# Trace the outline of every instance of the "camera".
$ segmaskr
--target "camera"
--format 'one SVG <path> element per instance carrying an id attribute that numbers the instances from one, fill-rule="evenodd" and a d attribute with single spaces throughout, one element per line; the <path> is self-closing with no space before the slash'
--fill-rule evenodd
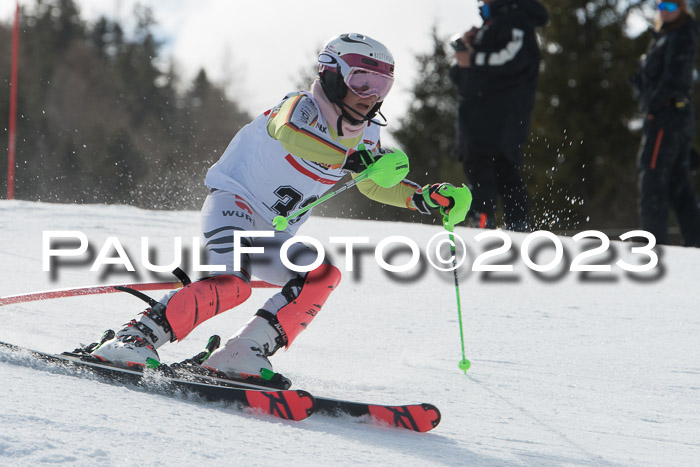
<path id="1" fill-rule="evenodd" d="M 468 50 L 466 45 L 462 39 L 462 35 L 460 34 L 454 34 L 450 39 L 450 46 L 456 51 L 464 51 Z"/>

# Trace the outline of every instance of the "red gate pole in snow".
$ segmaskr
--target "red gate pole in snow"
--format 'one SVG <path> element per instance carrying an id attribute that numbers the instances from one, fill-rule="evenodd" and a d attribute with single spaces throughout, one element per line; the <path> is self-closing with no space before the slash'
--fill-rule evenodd
<path id="1" fill-rule="evenodd" d="M 8 144 L 7 199 L 14 199 L 15 168 L 16 130 L 17 95 L 18 73 L 18 54 L 19 32 L 19 1 L 17 0 L 15 14 L 13 30 L 10 87 L 10 106 L 9 125 Z"/>

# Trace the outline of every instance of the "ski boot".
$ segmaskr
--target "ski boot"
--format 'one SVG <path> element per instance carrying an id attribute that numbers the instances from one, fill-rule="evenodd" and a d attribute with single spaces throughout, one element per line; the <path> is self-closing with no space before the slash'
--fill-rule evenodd
<path id="1" fill-rule="evenodd" d="M 202 363 L 204 367 L 211 369 L 232 379 L 245 380 L 259 380 L 266 381 L 272 379 L 276 375 L 268 358 L 272 355 L 281 347 L 286 344 L 286 339 L 267 318 L 276 320 L 274 316 L 261 317 L 259 312 L 241 329 L 227 341 L 223 347 L 215 351 Z"/>
<path id="2" fill-rule="evenodd" d="M 160 360 L 156 349 L 173 339 L 173 335 L 170 326 L 165 318 L 165 306 L 157 302 L 157 304 L 141 313 L 137 319 L 133 319 L 116 333 L 107 331 L 99 343 L 92 344 L 84 348 L 87 353 L 101 361 L 126 366 L 147 366 L 151 360 L 156 364 Z"/>

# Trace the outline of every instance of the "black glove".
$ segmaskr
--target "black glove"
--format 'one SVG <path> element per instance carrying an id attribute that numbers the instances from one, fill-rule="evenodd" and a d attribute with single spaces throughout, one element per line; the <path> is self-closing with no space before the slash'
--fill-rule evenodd
<path id="1" fill-rule="evenodd" d="M 373 163 L 380 159 L 381 157 L 389 152 L 381 148 L 377 148 L 373 151 L 364 149 L 362 150 L 350 150 L 346 156 L 344 164 L 341 168 L 352 172 L 359 173 L 366 169 Z"/>
<path id="2" fill-rule="evenodd" d="M 346 156 L 342 169 L 357 173 L 364 171 L 367 167 L 375 161 L 371 151 L 367 150 L 358 150 L 360 151 L 350 150 Z"/>
<path id="3" fill-rule="evenodd" d="M 455 205 L 455 201 L 453 198 L 444 196 L 439 193 L 440 188 L 445 185 L 453 186 L 448 183 L 436 183 L 431 185 L 427 185 L 417 190 L 414 194 L 411 199 L 416 209 L 423 214 L 430 214 L 432 210 L 442 207 L 448 212 Z"/>

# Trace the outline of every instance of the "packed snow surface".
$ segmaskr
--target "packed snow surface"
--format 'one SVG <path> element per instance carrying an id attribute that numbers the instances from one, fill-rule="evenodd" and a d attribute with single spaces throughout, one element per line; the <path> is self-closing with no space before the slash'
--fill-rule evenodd
<path id="1" fill-rule="evenodd" d="M 467 258 L 459 270 L 466 356 L 473 364 L 466 376 L 457 366 L 462 357 L 453 273 L 439 272 L 426 261 L 428 240 L 442 229 L 429 225 L 313 218 L 299 231 L 322 242 L 328 255 L 343 271 L 343 280 L 314 321 L 289 350 L 271 358 L 276 369 L 294 380 L 294 386 L 324 396 L 388 404 L 429 402 L 441 408 L 442 423 L 430 433 L 420 434 L 373 424 L 315 416 L 300 422 L 289 422 L 229 406 L 163 396 L 58 371 L 47 371 L 10 352 L 0 351 L 0 465 L 66 464 L 71 465 L 324 465 L 697 465 L 700 461 L 700 322 L 699 311 L 700 250 L 657 246 L 659 264 L 647 273 L 625 272 L 615 263 L 646 264 L 646 255 L 633 252 L 631 242 L 614 239 L 609 248 L 582 263 L 611 265 L 611 272 L 572 272 L 568 269 L 576 255 L 599 246 L 601 241 L 561 238 L 564 256 L 553 271 L 537 273 L 520 256 L 526 234 L 506 233 L 513 243 L 507 252 L 484 260 L 484 264 L 513 264 L 513 272 L 472 272 L 475 257 L 504 244 L 496 237 L 476 241 L 482 231 L 458 227 L 455 233 L 467 243 Z M 79 286 L 171 280 L 166 273 L 156 276 L 143 266 L 141 237 L 148 237 L 151 263 L 165 266 L 175 258 L 174 237 L 181 237 L 186 261 L 198 232 L 199 213 L 146 211 L 126 206 L 48 204 L 0 200 L 0 296 Z M 129 294 L 107 294 L 30 302 L 1 306 L 0 340 L 48 352 L 60 352 L 97 339 L 105 329 L 118 327 L 136 315 L 144 305 Z M 201 324 L 185 341 L 163 347 L 159 353 L 164 362 L 178 361 L 198 352 L 212 333 L 226 338 L 248 320 L 274 290 L 257 288 L 247 303 Z M 381 241 L 391 236 L 405 236 L 421 248 L 421 263 L 405 273 L 387 273 L 373 256 Z M 43 234 L 50 231 L 82 231 L 90 243 L 85 255 L 57 259 L 49 272 L 43 271 Z M 129 274 L 121 264 L 90 270 L 109 237 L 115 237 L 137 271 Z M 536 265 L 555 261 L 553 241 L 541 237 L 525 249 Z M 330 242 L 331 237 L 367 237 L 369 243 L 355 245 L 353 271 L 347 271 L 345 245 Z M 386 248 L 383 257 L 392 265 L 408 264 L 411 250 Z M 52 246 L 64 251 L 78 247 L 75 240 Z M 113 247 L 106 257 L 120 258 Z"/>

